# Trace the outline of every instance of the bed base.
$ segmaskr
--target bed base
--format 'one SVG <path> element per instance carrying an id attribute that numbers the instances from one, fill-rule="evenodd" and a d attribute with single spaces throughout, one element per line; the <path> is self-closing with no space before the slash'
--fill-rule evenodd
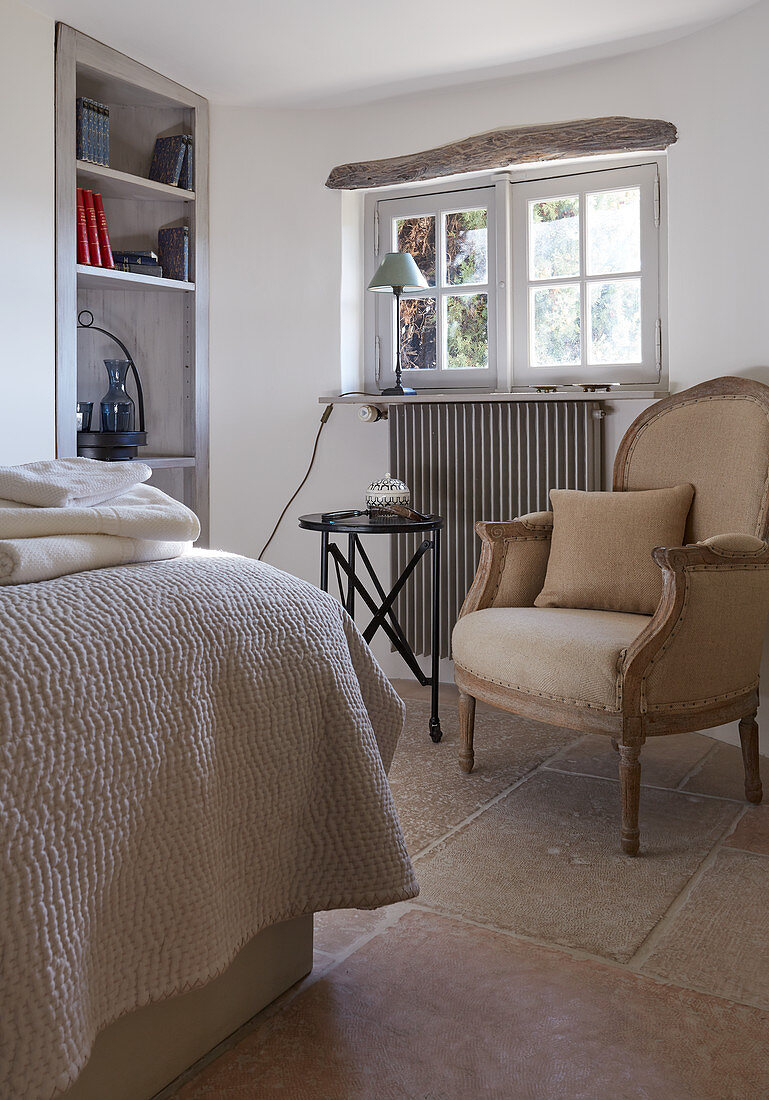
<path id="1" fill-rule="evenodd" d="M 61 1099 L 67 1100 L 148 1100 L 312 969 L 313 926 L 311 914 L 267 928 L 246 944 L 226 971 L 204 987 L 143 1008 L 119 1019 L 98 1035 L 90 1059 L 79 1078 Z"/>

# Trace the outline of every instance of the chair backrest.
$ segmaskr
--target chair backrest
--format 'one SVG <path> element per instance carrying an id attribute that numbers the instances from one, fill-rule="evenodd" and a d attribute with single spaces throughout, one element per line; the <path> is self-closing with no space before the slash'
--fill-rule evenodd
<path id="1" fill-rule="evenodd" d="M 638 416 L 624 436 L 615 457 L 613 485 L 615 490 L 636 490 L 665 487 L 687 482 L 695 486 L 695 494 L 686 529 L 686 542 L 696 542 L 720 533 L 746 533 L 766 539 L 769 522 L 769 386 L 747 378 L 721 377 L 663 399 Z"/>

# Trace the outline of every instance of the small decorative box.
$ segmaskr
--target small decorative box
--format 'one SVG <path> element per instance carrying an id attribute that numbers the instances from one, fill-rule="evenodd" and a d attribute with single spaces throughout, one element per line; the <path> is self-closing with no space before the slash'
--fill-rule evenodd
<path id="1" fill-rule="evenodd" d="M 372 483 L 366 491 L 366 507 L 369 512 L 375 512 L 379 509 L 395 504 L 407 506 L 410 504 L 410 489 L 401 481 L 392 477 L 388 471 L 385 477 Z"/>

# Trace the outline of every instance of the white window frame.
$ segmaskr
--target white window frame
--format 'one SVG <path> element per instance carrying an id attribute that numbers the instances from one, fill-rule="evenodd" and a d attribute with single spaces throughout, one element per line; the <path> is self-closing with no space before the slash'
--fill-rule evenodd
<path id="1" fill-rule="evenodd" d="M 658 178 L 656 164 L 642 165 L 513 184 L 513 361 L 516 380 L 525 386 L 538 385 L 613 382 L 636 384 L 657 384 L 661 374 L 661 324 L 659 304 L 659 221 L 656 200 Z M 630 272 L 588 275 L 586 259 L 586 195 L 598 192 L 627 188 L 640 189 L 640 269 Z M 641 360 L 633 363 L 609 363 L 589 365 L 587 353 L 589 322 L 588 287 L 592 283 L 618 280 L 635 277 L 641 281 Z M 579 196 L 580 262 L 578 275 L 537 280 L 529 279 L 529 203 L 574 195 Z M 582 354 L 580 365 L 536 366 L 531 364 L 530 289 L 569 285 L 580 287 L 581 309 L 580 337 Z"/>
<path id="2" fill-rule="evenodd" d="M 443 180 L 372 191 L 366 195 L 364 210 L 364 373 L 366 390 L 390 386 L 394 371 L 385 369 L 394 354 L 391 334 L 385 348 L 382 336 L 394 331 L 394 305 L 387 296 L 365 292 L 365 286 L 378 267 L 384 250 L 382 206 L 393 200 L 408 199 L 415 209 L 424 199 L 434 212 L 437 201 L 445 212 L 462 209 L 462 196 L 492 188 L 494 197 L 488 201 L 490 225 L 493 211 L 494 233 L 489 228 L 489 377 L 477 377 L 485 372 L 411 370 L 404 374 L 404 383 L 422 391 L 459 390 L 466 393 L 515 391 L 576 383 L 597 384 L 601 381 L 615 381 L 622 387 L 641 391 L 665 388 L 667 375 L 667 226 L 665 217 L 667 192 L 667 160 L 664 153 L 634 154 L 535 164 L 524 168 L 456 176 Z M 521 340 L 528 342 L 528 307 L 521 317 L 521 263 L 526 261 L 526 218 L 521 219 L 521 204 L 531 185 L 553 189 L 551 195 L 615 189 L 610 180 L 615 171 L 634 170 L 642 184 L 642 263 L 647 262 L 642 289 L 643 329 L 643 364 L 571 368 L 530 368 Z M 617 186 L 633 186 L 626 172 Z M 651 222 L 647 217 L 651 201 Z M 466 209 L 478 208 L 467 202 Z"/>
<path id="3" fill-rule="evenodd" d="M 421 291 L 404 294 L 403 298 L 434 298 L 436 302 L 436 369 L 403 368 L 403 383 L 410 386 L 443 390 L 477 388 L 492 390 L 497 386 L 497 305 L 494 281 L 488 282 L 496 270 L 497 247 L 495 209 L 496 190 L 492 185 L 382 199 L 377 202 L 375 270 L 385 253 L 397 250 L 395 220 L 432 215 L 436 218 L 436 285 Z M 488 367 L 475 369 L 441 368 L 442 351 L 445 345 L 446 303 L 449 297 L 481 294 L 487 295 Z M 483 283 L 443 284 L 440 277 L 445 263 L 445 214 L 480 209 L 487 209 L 487 281 Z M 394 295 L 372 295 L 376 317 L 378 385 L 384 387 L 394 385 L 395 340 L 395 312 Z"/>

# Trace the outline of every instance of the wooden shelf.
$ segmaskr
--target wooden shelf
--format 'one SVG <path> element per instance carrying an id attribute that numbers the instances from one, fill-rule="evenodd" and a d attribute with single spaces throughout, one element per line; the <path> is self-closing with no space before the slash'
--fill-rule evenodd
<path id="1" fill-rule="evenodd" d="M 191 292 L 195 290 L 195 283 L 150 276 L 144 276 L 127 272 L 77 264 L 77 289 L 99 289 L 144 290 L 151 289 L 161 291 Z"/>
<path id="2" fill-rule="evenodd" d="M 137 459 L 154 469 L 187 468 L 193 468 L 196 464 L 196 459 L 192 456 L 148 456 L 144 455 L 140 452 Z"/>
<path id="3" fill-rule="evenodd" d="M 77 160 L 76 167 L 78 184 L 99 192 L 104 196 L 127 199 L 157 201 L 195 202 L 195 192 L 172 186 L 120 171 L 112 168 Z"/>

